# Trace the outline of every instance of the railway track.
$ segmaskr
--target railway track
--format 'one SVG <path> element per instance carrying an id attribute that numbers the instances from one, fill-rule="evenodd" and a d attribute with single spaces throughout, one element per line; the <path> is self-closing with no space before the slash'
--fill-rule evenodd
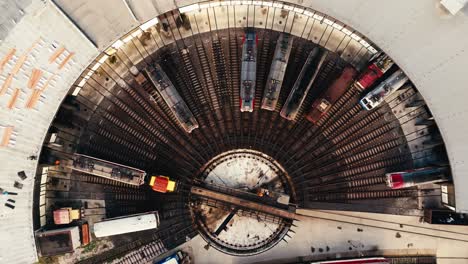
<path id="1" fill-rule="evenodd" d="M 231 104 L 232 116 L 233 127 L 234 129 L 233 134 L 237 137 L 242 136 L 242 132 L 240 114 L 240 110 L 237 108 L 240 104 L 240 59 L 240 44 L 238 41 L 238 35 L 235 29 L 230 29 L 232 30 L 228 30 L 228 60 L 228 72 L 230 72 L 230 79 L 232 94 Z M 240 147 L 240 144 L 234 147 Z"/>
<path id="2" fill-rule="evenodd" d="M 338 201 L 343 202 L 341 201 L 360 200 L 366 200 L 382 198 L 406 197 L 413 197 L 418 195 L 418 190 L 382 190 L 380 191 L 370 191 L 354 192 L 346 193 L 342 192 L 338 193 L 331 193 L 314 195 L 312 199 L 314 201 Z"/>
<path id="3" fill-rule="evenodd" d="M 164 245 L 161 240 L 156 240 L 142 246 L 138 249 L 134 250 L 113 262 L 114 263 L 128 264 L 139 263 L 145 263 L 150 261 L 154 258 L 168 251 Z"/>

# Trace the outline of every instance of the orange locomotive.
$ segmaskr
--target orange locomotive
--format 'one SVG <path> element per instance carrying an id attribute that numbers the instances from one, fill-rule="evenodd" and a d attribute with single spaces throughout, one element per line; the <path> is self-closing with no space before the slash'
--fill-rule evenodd
<path id="1" fill-rule="evenodd" d="M 172 192 L 175 190 L 176 186 L 176 182 L 169 179 L 169 177 L 165 176 L 157 175 L 159 176 L 152 176 L 150 180 L 149 184 L 152 188 L 153 191 L 164 193 L 168 192 Z"/>

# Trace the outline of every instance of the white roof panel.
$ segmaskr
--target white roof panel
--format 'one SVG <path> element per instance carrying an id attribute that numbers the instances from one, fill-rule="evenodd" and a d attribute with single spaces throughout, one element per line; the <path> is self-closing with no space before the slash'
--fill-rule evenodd
<path id="1" fill-rule="evenodd" d="M 158 221 L 156 215 L 153 213 L 147 214 L 137 215 L 125 217 L 106 220 L 101 222 L 95 223 L 93 228 L 95 236 L 98 237 L 110 236 L 115 235 L 134 232 L 146 230 L 153 229 L 158 227 Z"/>

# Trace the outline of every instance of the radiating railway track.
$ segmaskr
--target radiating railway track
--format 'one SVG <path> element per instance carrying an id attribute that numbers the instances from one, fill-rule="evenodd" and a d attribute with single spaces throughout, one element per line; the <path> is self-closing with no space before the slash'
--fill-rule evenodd
<path id="1" fill-rule="evenodd" d="M 315 196 L 312 199 L 316 201 L 338 201 L 343 202 L 341 201 L 360 200 L 365 200 L 383 198 L 406 197 L 413 197 L 418 195 L 416 190 L 383 190 L 381 191 L 373 191 L 353 192 L 347 193 L 343 192 L 339 193 L 332 193 L 322 194 Z"/>
<path id="2" fill-rule="evenodd" d="M 381 124 L 373 129 L 368 124 L 382 119 L 382 112 L 363 113 L 357 103 L 357 94 L 354 88 L 345 93 L 319 123 L 320 129 L 302 123 L 293 124 L 279 117 L 278 112 L 256 112 L 252 114 L 241 114 L 236 106 L 239 98 L 239 86 L 240 50 L 239 36 L 243 33 L 234 29 L 227 32 L 224 38 L 212 37 L 211 50 L 206 51 L 207 46 L 202 43 L 195 37 L 190 42 L 176 44 L 184 74 L 168 71 L 182 90 L 192 89 L 190 93 L 182 92 L 196 115 L 204 117 L 202 128 L 208 128 L 209 133 L 219 142 L 212 145 L 212 139 L 198 133 L 194 136 L 184 140 L 197 149 L 199 145 L 192 139 L 197 138 L 206 148 L 197 153 L 203 158 L 230 148 L 251 145 L 264 149 L 270 153 L 279 148 L 269 142 L 288 142 L 279 147 L 287 161 L 280 159 L 286 166 L 290 166 L 292 181 L 300 181 L 305 177 L 309 183 L 315 177 L 321 175 L 322 180 L 327 175 L 336 175 L 341 171 L 366 167 L 362 162 L 375 157 L 386 156 L 379 154 L 393 149 L 401 143 L 398 139 L 389 139 L 389 133 L 393 128 L 392 124 Z M 259 102 L 269 64 L 272 44 L 266 45 L 272 37 L 267 32 L 263 32 L 260 44 L 262 48 L 258 58 L 259 62 L 256 98 Z M 292 61 L 298 64 L 311 48 L 303 44 L 296 46 Z M 374 178 L 360 179 L 353 187 L 383 185 L 382 177 Z M 327 83 L 325 80 L 338 63 L 330 60 L 319 76 L 319 82 Z M 225 115 L 214 115 L 212 110 L 221 106 L 218 102 L 225 102 L 230 98 L 229 110 L 222 111 Z M 288 129 L 300 134 L 307 132 L 301 137 L 285 136 Z M 335 180 L 335 187 L 339 190 L 351 187 Z M 357 171 L 341 181 L 348 181 L 352 177 L 359 177 L 361 172 Z M 214 66 L 208 63 L 208 53 L 216 60 Z M 294 79 L 290 78 L 285 81 L 285 87 L 292 86 Z M 287 88 L 282 93 L 279 106 L 283 101 L 288 92 Z M 145 137 L 132 130 L 137 140 Z M 222 86 L 229 91 L 212 92 Z M 199 64 L 194 69 L 194 56 L 198 58 Z M 220 118 L 230 121 L 227 123 L 220 123 Z M 179 67 L 174 64 L 167 69 Z M 242 140 L 231 140 L 238 136 Z M 166 108 L 161 102 L 160 107 Z M 371 171 L 365 173 L 370 176 Z M 222 132 L 228 135 L 221 136 Z M 230 79 L 225 81 L 227 75 Z M 331 184 L 328 189 L 333 189 Z M 169 110 L 163 110 L 167 114 Z M 296 174 L 302 175 L 296 178 Z M 223 73 L 228 71 L 229 75 Z"/>

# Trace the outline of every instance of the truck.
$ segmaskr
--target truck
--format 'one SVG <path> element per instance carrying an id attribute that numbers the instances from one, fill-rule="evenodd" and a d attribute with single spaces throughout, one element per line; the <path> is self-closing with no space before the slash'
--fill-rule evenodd
<path id="1" fill-rule="evenodd" d="M 169 177 L 160 175 L 156 176 L 152 176 L 149 183 L 153 191 L 164 193 L 168 192 L 172 192 L 174 191 L 176 187 L 176 183 L 175 181 L 171 181 Z"/>
<path id="2" fill-rule="evenodd" d="M 56 225 L 60 225 L 69 224 L 75 220 L 79 220 L 81 218 L 81 214 L 82 210 L 80 209 L 72 209 L 72 207 L 64 207 L 66 208 L 61 208 L 53 211 L 53 216 L 54 222 Z"/>

